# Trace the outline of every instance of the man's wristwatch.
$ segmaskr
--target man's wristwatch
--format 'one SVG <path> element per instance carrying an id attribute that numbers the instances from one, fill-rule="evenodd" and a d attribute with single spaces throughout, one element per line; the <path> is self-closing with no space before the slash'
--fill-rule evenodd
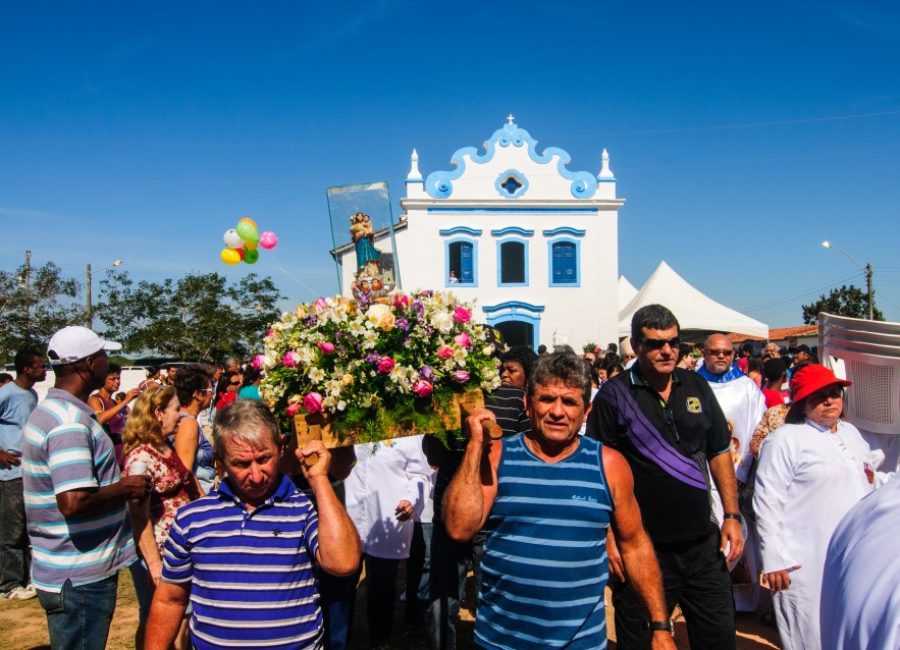
<path id="1" fill-rule="evenodd" d="M 648 625 L 651 632 L 664 631 L 671 633 L 673 632 L 673 623 L 669 620 L 664 621 L 650 621 Z"/>
<path id="2" fill-rule="evenodd" d="M 723 518 L 724 519 L 733 519 L 739 522 L 740 524 L 742 521 L 742 515 L 739 513 L 724 513 Z"/>

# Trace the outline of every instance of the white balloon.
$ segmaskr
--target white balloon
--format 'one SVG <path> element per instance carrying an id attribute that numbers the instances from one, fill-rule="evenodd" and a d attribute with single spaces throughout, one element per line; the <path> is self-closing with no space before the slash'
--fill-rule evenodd
<path id="1" fill-rule="evenodd" d="M 243 241 L 235 229 L 228 229 L 224 234 L 223 238 L 225 245 L 231 248 L 239 248 L 243 246 Z"/>

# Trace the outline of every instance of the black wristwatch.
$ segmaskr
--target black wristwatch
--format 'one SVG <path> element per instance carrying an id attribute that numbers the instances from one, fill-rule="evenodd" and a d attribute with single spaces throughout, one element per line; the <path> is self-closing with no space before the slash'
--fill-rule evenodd
<path id="1" fill-rule="evenodd" d="M 733 519 L 739 522 L 740 524 L 742 521 L 742 515 L 739 513 L 724 513 L 723 516 L 723 520 L 728 519 Z"/>
<path id="2" fill-rule="evenodd" d="M 651 632 L 664 631 L 671 633 L 673 632 L 673 623 L 669 620 L 664 621 L 650 621 L 648 625 Z"/>

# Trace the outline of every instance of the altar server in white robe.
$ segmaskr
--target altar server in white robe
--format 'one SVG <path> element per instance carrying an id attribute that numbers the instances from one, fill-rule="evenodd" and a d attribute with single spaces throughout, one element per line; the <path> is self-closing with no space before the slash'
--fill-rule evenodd
<path id="1" fill-rule="evenodd" d="M 750 440 L 766 409 L 764 395 L 753 380 L 741 372 L 734 362 L 734 348 L 729 338 L 723 334 L 713 334 L 706 339 L 703 351 L 703 363 L 696 371 L 707 380 L 732 430 L 732 438 L 738 442 L 735 456 L 737 461 L 735 471 L 739 481 L 746 482 L 754 457 L 749 451 Z M 758 545 L 753 527 L 744 521 L 742 525 L 745 542 L 744 553 L 740 561 L 745 564 L 746 571 L 734 572 L 749 576 L 749 581 L 742 584 L 735 583 L 733 589 L 736 610 L 740 612 L 755 612 L 759 602 L 759 590 L 757 578 L 759 572 Z M 714 486 L 712 504 L 717 520 L 721 525 L 723 510 Z"/>
<path id="2" fill-rule="evenodd" d="M 873 489 L 875 476 L 870 449 L 854 426 L 842 420 L 844 390 L 851 382 L 839 379 L 829 369 L 817 364 L 808 364 L 795 373 L 790 382 L 793 403 L 785 424 L 770 435 L 761 449 L 753 501 L 761 547 L 764 586 L 767 582 L 773 592 L 773 604 L 784 650 L 820 650 L 819 614 L 822 582 L 828 544 L 841 518 Z"/>
<path id="3" fill-rule="evenodd" d="M 879 650 L 900 648 L 900 554 L 888 550 L 896 549 L 900 532 L 900 477 L 895 474 L 888 483 L 853 507 L 840 522 L 828 548 L 823 580 L 820 619 L 822 647 L 828 650 Z"/>

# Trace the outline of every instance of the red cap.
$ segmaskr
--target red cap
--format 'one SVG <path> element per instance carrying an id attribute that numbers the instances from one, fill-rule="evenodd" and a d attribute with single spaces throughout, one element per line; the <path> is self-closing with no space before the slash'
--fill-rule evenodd
<path id="1" fill-rule="evenodd" d="M 797 402 L 828 386 L 838 384 L 844 387 L 850 386 L 853 382 L 837 378 L 830 369 L 818 364 L 807 364 L 794 373 L 790 381 L 791 400 Z"/>

